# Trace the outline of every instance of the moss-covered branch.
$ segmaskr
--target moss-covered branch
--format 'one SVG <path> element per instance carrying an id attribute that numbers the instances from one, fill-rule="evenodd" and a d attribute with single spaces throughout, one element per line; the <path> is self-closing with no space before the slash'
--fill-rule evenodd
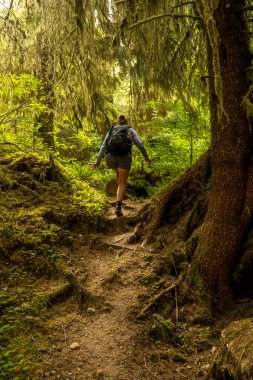
<path id="1" fill-rule="evenodd" d="M 201 20 L 201 18 L 197 16 L 194 16 L 186 14 L 177 15 L 173 14 L 165 13 L 166 14 L 155 15 L 150 17 L 146 19 L 141 20 L 127 27 L 127 30 L 130 30 L 139 26 L 145 23 L 155 20 L 167 17 L 172 18 L 188 18 L 196 20 Z"/>
<path id="2" fill-rule="evenodd" d="M 19 150 L 23 152 L 25 151 L 17 144 L 12 142 L 0 142 L 0 146 L 6 145 L 10 145 L 14 146 Z"/>

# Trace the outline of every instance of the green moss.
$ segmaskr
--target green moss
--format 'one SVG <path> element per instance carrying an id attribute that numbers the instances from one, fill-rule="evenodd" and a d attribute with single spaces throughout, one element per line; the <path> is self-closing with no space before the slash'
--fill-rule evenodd
<path id="1" fill-rule="evenodd" d="M 1 190 L 5 190 L 11 188 L 13 186 L 13 182 L 12 181 L 8 176 L 6 172 L 3 168 L 0 168 L 0 188 Z"/>
<path id="2" fill-rule="evenodd" d="M 75 207 L 93 223 L 96 224 L 98 221 L 103 219 L 106 203 L 106 199 L 105 195 L 93 189 L 86 183 L 82 183 L 78 181 L 73 181 L 73 203 Z"/>
<path id="3" fill-rule="evenodd" d="M 244 101 L 243 101 L 247 114 L 248 117 L 252 117 L 253 115 L 253 105 L 250 100 L 250 99 L 245 97 Z M 252 88 L 253 86 L 250 86 L 250 90 L 249 93 L 251 96 Z"/>
<path id="4" fill-rule="evenodd" d="M 21 380 L 36 379 L 36 364 L 40 359 L 40 352 L 37 347 L 46 347 L 47 343 L 41 332 L 42 326 L 40 320 L 40 316 L 46 317 L 48 312 L 42 299 L 37 299 L 41 289 L 36 289 L 36 280 L 41 276 L 60 276 L 61 270 L 64 260 L 64 245 L 69 245 L 71 241 L 71 231 L 76 226 L 84 231 L 91 228 L 95 229 L 103 223 L 106 201 L 106 197 L 84 182 L 78 180 L 62 166 L 55 163 L 54 177 L 52 173 L 52 168 L 49 161 L 37 155 L 19 153 L 10 156 L 1 162 L 0 175 L 1 198 L 0 203 L 0 262 L 1 268 L 0 279 L 2 287 L 0 294 L 0 379 Z M 37 346 L 33 345 L 36 339 Z"/>
<path id="5" fill-rule="evenodd" d="M 45 314 L 43 311 L 43 305 L 39 305 L 35 302 L 37 290 L 34 285 L 34 278 L 30 276 L 27 272 L 22 272 L 20 269 L 12 267 L 1 272 L 7 286 L 1 288 L 0 295 L 0 308 L 1 312 L 0 321 L 0 379 L 12 380 L 16 379 L 20 380 L 35 379 L 32 375 L 39 357 L 36 346 L 33 342 L 38 342 L 35 337 L 38 333 L 36 331 L 39 321 L 38 315 Z M 17 286 L 18 282 L 21 285 Z"/>
<path id="6" fill-rule="evenodd" d="M 50 176 L 50 162 L 36 155 L 25 155 L 19 153 L 10 158 L 5 168 L 1 168 L 0 177 L 3 171 L 10 184 L 14 180 L 17 185 L 3 192 L 0 205 L 1 216 L 0 235 L 0 246 L 3 258 L 10 257 L 16 262 L 18 258 L 32 269 L 39 268 L 43 271 L 42 261 L 46 259 L 46 268 L 54 270 L 53 261 L 57 259 L 57 250 L 58 246 L 68 240 L 69 229 L 78 224 L 83 223 L 82 228 L 96 228 L 103 223 L 106 200 L 105 196 L 91 187 L 88 183 L 78 180 L 61 165 L 55 163 L 56 178 L 53 182 Z"/>
<path id="7" fill-rule="evenodd" d="M 4 344 L 1 340 L 0 353 L 0 379 L 8 379 L 12 380 L 16 379 L 21 380 L 26 380 L 31 378 L 29 374 L 31 370 L 33 360 L 32 353 L 30 349 L 32 343 L 31 338 L 20 335 L 14 338 L 14 335 L 16 335 L 16 329 L 12 326 L 10 330 L 9 325 L 4 325 L 0 331 L 6 339 L 7 334 L 11 334 L 11 336 L 8 344 Z"/>

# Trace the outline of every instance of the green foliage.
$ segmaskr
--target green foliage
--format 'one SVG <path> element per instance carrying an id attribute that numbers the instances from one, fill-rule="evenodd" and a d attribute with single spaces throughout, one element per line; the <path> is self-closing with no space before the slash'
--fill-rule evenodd
<path id="1" fill-rule="evenodd" d="M 83 163 L 76 160 L 73 160 L 66 165 L 65 165 L 71 173 L 81 180 L 87 183 L 93 188 L 99 189 L 99 190 L 103 191 L 106 183 L 110 181 L 110 180 L 114 175 L 111 170 L 110 170 L 105 166 L 103 160 L 99 169 L 100 170 L 93 170 L 90 163 L 95 162 L 97 153 L 95 155 L 93 154 L 91 158 L 89 163 Z M 99 146 L 100 142 L 96 144 Z"/>
<path id="2" fill-rule="evenodd" d="M 90 131 L 88 126 L 83 126 L 82 129 L 76 129 L 71 119 L 65 116 L 63 121 L 56 121 L 54 130 L 55 132 L 55 148 L 60 158 L 63 162 L 68 160 L 73 163 L 76 160 L 81 162 L 86 161 L 93 154 L 94 150 L 94 145 L 97 143 L 98 137 L 96 133 Z"/>
<path id="3" fill-rule="evenodd" d="M 0 127 L 0 140 L 5 141 L 14 142 L 20 145 L 24 149 L 28 147 L 36 148 L 36 141 L 35 134 L 36 132 L 35 121 L 38 114 L 47 109 L 43 103 L 43 97 L 38 96 L 43 85 L 41 81 L 37 79 L 32 75 L 28 74 L 20 74 L 6 73 L 4 74 L 0 74 L 0 95 L 3 100 L 0 107 L 1 120 Z"/>
<path id="4" fill-rule="evenodd" d="M 159 102 L 149 102 L 147 106 L 152 112 L 153 116 L 152 121 L 147 123 L 142 124 L 143 129 L 147 127 L 148 131 L 144 136 L 144 140 L 157 171 L 163 177 L 172 179 L 196 161 L 199 156 L 208 148 L 209 142 L 209 128 L 208 113 L 205 109 L 199 108 L 198 114 L 188 111 L 180 101 L 163 103 Z"/>

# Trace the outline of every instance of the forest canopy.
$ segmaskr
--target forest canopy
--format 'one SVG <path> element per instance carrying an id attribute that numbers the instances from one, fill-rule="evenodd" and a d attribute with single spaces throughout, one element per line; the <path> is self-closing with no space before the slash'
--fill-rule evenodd
<path id="1" fill-rule="evenodd" d="M 193 163 L 202 152 L 207 148 L 209 140 L 209 116 L 204 66 L 198 65 L 204 58 L 204 41 L 198 32 L 199 19 L 191 18 L 181 25 L 179 18 L 163 17 L 155 21 L 145 22 L 140 26 L 141 32 L 134 23 L 137 16 L 132 14 L 124 2 L 97 1 L 87 1 L 84 6 L 83 1 L 25 2 L 9 1 L 2 4 L 1 65 L 1 141 L 9 144 L 1 145 L 1 149 L 46 152 L 54 151 L 54 157 L 71 166 L 71 170 L 89 177 L 87 163 L 91 162 L 106 131 L 115 121 L 118 114 L 123 112 L 127 115 L 130 124 L 139 130 L 144 141 L 149 147 L 154 161 L 158 160 L 157 166 L 158 176 L 165 178 L 172 178 L 185 168 Z M 151 5 L 147 1 L 147 7 L 143 7 L 143 14 L 138 14 L 139 18 L 147 18 L 155 12 L 159 14 L 162 10 Z M 199 47 L 192 56 L 193 47 L 187 45 L 189 41 Z M 158 39 L 161 32 L 166 38 Z M 171 5 L 167 2 L 167 11 L 171 9 Z M 184 11 L 189 12 L 190 4 Z M 179 8 L 175 7 L 176 15 Z"/>

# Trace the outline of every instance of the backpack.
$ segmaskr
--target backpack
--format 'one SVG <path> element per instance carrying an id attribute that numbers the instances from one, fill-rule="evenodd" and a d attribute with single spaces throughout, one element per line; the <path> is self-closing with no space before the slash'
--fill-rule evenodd
<path id="1" fill-rule="evenodd" d="M 130 152 L 131 150 L 131 142 L 127 137 L 129 130 L 130 127 L 126 125 L 119 125 L 115 127 L 111 127 L 109 131 L 109 137 L 107 141 L 107 152 L 112 154 L 113 155 L 124 155 Z"/>

